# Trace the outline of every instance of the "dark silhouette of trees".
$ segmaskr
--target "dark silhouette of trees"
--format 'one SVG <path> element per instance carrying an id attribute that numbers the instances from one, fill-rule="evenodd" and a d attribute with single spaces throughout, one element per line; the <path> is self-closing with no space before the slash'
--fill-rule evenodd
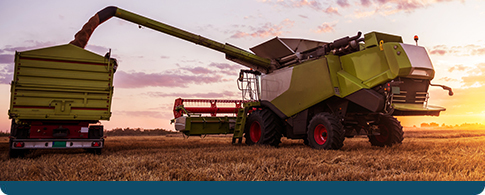
<path id="1" fill-rule="evenodd" d="M 166 129 L 144 129 L 138 128 L 132 129 L 128 127 L 123 129 L 121 128 L 117 128 L 110 130 L 106 130 L 104 131 L 104 135 L 109 136 L 156 136 L 174 134 L 179 134 L 179 132 L 164 130 Z"/>

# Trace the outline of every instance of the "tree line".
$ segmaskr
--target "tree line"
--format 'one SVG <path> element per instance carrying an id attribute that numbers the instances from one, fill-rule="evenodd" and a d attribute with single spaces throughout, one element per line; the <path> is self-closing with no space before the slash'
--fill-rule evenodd
<path id="1" fill-rule="evenodd" d="M 147 129 L 137 128 L 133 129 L 128 127 L 129 128 L 117 128 L 109 130 L 104 130 L 104 135 L 109 136 L 156 136 L 174 134 L 179 134 L 179 132 L 171 131 L 163 129 Z"/>
<path id="2" fill-rule="evenodd" d="M 176 134 L 180 134 L 179 132 L 162 129 L 150 129 L 134 128 L 134 129 L 127 127 L 129 128 L 117 128 L 109 130 L 104 130 L 104 135 L 109 136 L 156 136 L 165 135 Z M 0 132 L 0 137 L 6 137 L 10 136 L 10 130 L 9 130 L 5 132 Z"/>

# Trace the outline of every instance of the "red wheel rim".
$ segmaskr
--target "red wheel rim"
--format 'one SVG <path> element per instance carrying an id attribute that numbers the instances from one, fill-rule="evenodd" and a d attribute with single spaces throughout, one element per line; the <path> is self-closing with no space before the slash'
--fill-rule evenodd
<path id="1" fill-rule="evenodd" d="M 388 128 L 384 125 L 379 125 L 380 135 L 377 135 L 375 136 L 376 140 L 382 143 L 386 142 L 389 137 L 389 132 Z"/>
<path id="2" fill-rule="evenodd" d="M 326 142 L 328 137 L 328 133 L 327 130 L 323 124 L 320 124 L 316 126 L 314 130 L 314 140 L 315 140 L 317 144 L 322 145 Z"/>
<path id="3" fill-rule="evenodd" d="M 249 132 L 251 140 L 255 143 L 257 143 L 259 140 L 261 136 L 261 127 L 259 123 L 259 122 L 256 121 L 252 123 L 250 127 L 250 131 Z"/>

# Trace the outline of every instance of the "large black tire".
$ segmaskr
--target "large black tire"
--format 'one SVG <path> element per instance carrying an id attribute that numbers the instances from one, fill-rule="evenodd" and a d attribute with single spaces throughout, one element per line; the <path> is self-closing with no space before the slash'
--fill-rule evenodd
<path id="1" fill-rule="evenodd" d="M 403 128 L 400 123 L 397 119 L 390 115 L 381 115 L 379 121 L 378 128 L 380 132 L 380 135 L 369 135 L 369 140 L 372 146 L 378 146 L 382 147 L 387 146 L 391 146 L 397 144 L 401 144 L 404 138 L 403 135 L 404 135 Z"/>
<path id="2" fill-rule="evenodd" d="M 277 147 L 281 142 L 282 133 L 281 128 L 282 130 L 282 125 L 281 121 L 271 110 L 267 109 L 263 109 L 261 110 L 257 110 L 252 112 L 248 117 L 245 127 L 245 143 L 248 145 L 258 144 L 261 145 L 269 145 Z"/>
<path id="3" fill-rule="evenodd" d="M 314 116 L 310 122 L 307 131 L 307 139 L 310 147 L 317 149 L 334 150 L 340 149 L 343 145 L 343 143 L 345 138 L 345 134 L 342 123 L 334 116 L 328 113 L 320 113 Z"/>

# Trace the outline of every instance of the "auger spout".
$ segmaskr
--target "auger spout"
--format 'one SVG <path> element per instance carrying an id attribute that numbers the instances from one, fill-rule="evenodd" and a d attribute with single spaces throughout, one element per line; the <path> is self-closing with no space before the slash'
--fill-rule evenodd
<path id="1" fill-rule="evenodd" d="M 269 72 L 274 69 L 275 69 L 270 59 L 260 57 L 252 53 L 228 44 L 224 44 L 183 30 L 142 16 L 113 6 L 109 6 L 98 12 L 84 25 L 80 31 L 75 34 L 75 39 L 69 43 L 84 48 L 86 45 L 91 35 L 97 26 L 114 16 L 157 31 L 171 35 L 196 44 L 201 45 L 226 54 L 226 58 L 248 67 L 253 68 L 262 72 Z"/>

